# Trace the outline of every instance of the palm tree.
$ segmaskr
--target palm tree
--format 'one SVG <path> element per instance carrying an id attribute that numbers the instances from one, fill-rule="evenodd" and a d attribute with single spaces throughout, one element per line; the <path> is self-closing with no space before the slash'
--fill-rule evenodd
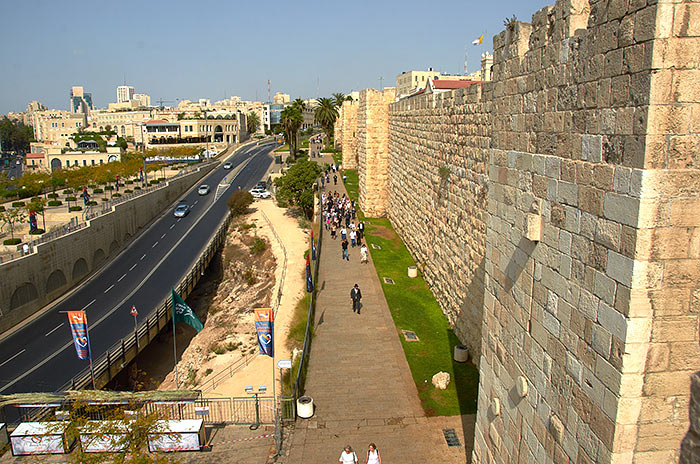
<path id="1" fill-rule="evenodd" d="M 247 132 L 250 134 L 255 133 L 258 129 L 260 125 L 260 120 L 258 114 L 252 111 L 247 115 Z"/>
<path id="2" fill-rule="evenodd" d="M 296 98 L 292 103 L 292 107 L 293 106 L 297 108 L 302 112 L 306 109 L 306 105 L 305 101 L 300 98 Z"/>
<path id="3" fill-rule="evenodd" d="M 330 140 L 333 135 L 334 125 L 339 113 L 334 99 L 325 97 L 317 100 L 318 104 L 315 111 L 315 119 L 322 127 L 327 136 L 327 142 L 330 142 Z"/>
<path id="4" fill-rule="evenodd" d="M 334 104 L 337 108 L 341 108 L 343 104 L 344 101 L 346 101 L 346 96 L 342 93 L 333 93 L 332 96 Z"/>
<path id="5" fill-rule="evenodd" d="M 284 108 L 281 113 L 281 123 L 284 128 L 286 141 L 289 146 L 292 158 L 295 158 L 297 142 L 296 140 L 298 131 L 303 123 L 302 111 L 295 103 Z"/>

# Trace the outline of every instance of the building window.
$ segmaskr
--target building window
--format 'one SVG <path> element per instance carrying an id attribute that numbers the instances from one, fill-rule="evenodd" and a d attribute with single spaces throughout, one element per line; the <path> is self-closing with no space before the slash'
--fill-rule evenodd
<path id="1" fill-rule="evenodd" d="M 70 162 L 68 159 L 66 162 L 66 167 L 70 167 Z"/>
<path id="2" fill-rule="evenodd" d="M 101 158 L 99 161 L 100 166 L 101 165 L 103 164 L 103 160 Z"/>
<path id="3" fill-rule="evenodd" d="M 83 166 L 87 166 L 87 160 L 83 159 Z"/>
<path id="4" fill-rule="evenodd" d="M 95 161 L 93 158 L 91 161 L 91 165 L 94 166 L 95 165 Z"/>

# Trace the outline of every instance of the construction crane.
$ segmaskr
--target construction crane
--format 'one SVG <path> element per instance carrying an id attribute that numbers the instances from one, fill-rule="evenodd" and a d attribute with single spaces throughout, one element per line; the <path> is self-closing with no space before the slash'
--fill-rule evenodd
<path id="1" fill-rule="evenodd" d="M 178 99 L 174 100 L 176 101 L 169 100 L 165 100 L 161 98 L 162 99 L 157 100 L 157 102 L 159 105 L 159 109 L 162 110 L 164 109 L 164 103 L 176 103 L 180 100 Z"/>

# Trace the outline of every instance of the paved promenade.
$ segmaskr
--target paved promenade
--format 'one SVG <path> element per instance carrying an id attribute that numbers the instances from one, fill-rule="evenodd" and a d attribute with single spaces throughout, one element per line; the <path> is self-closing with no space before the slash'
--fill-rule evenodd
<path id="1" fill-rule="evenodd" d="M 313 398 L 316 409 L 312 419 L 298 419 L 292 437 L 286 462 L 290 464 L 336 463 L 345 444 L 352 445 L 362 464 L 369 442 L 376 443 L 385 463 L 465 463 L 471 454 L 471 442 L 473 434 L 473 416 L 427 418 L 424 413 L 388 307 L 371 260 L 369 264 L 360 264 L 359 247 L 351 248 L 349 262 L 341 259 L 340 239 L 332 240 L 329 233 L 325 233 L 319 272 L 319 290 L 316 311 L 316 331 L 311 348 L 305 393 Z M 349 293 L 355 283 L 359 284 L 363 297 L 361 314 L 353 313 Z M 462 446 L 448 447 L 442 432 L 442 428 L 454 428 Z M 331 184 L 325 191 L 336 190 L 341 194 L 346 192 L 339 179 L 337 187 Z M 464 447 L 464 431 L 466 427 L 469 445 Z"/>

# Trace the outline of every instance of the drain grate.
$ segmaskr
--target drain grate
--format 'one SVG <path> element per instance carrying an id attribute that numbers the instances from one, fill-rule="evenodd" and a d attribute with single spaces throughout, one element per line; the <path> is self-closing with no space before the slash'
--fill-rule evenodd
<path id="1" fill-rule="evenodd" d="M 451 447 L 461 446 L 461 444 L 457 435 L 455 429 L 451 428 L 449 429 L 443 429 L 443 434 L 447 443 L 448 446 Z"/>
<path id="2" fill-rule="evenodd" d="M 371 245 L 373 249 L 381 250 L 382 249 L 381 246 L 373 243 Z"/>
<path id="3" fill-rule="evenodd" d="M 395 284 L 394 280 L 390 278 L 386 277 L 383 277 L 383 279 L 384 283 L 389 284 Z"/>
<path id="4" fill-rule="evenodd" d="M 406 330 L 402 330 L 402 332 L 407 342 L 408 341 L 419 341 L 419 339 L 414 331 Z"/>

